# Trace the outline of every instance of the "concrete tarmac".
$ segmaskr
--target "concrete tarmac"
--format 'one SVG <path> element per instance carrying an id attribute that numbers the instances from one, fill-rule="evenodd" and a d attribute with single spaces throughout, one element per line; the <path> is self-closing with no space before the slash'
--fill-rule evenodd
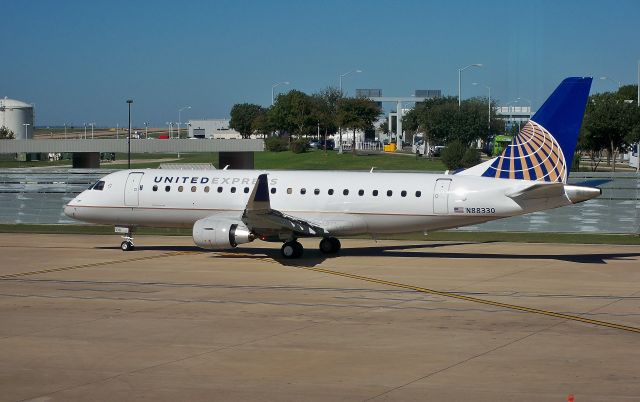
<path id="1" fill-rule="evenodd" d="M 189 237 L 138 236 L 135 252 L 122 253 L 118 236 L 0 234 L 0 401 L 228 401 L 566 401 L 570 393 L 577 401 L 640 401 L 640 333 L 527 312 L 341 276 L 335 273 L 352 274 L 497 302 L 640 328 L 640 246 L 345 240 L 339 257 L 325 258 L 317 250 L 317 240 L 302 240 L 307 252 L 302 260 L 284 261 L 279 258 L 279 245 L 258 242 L 227 252 L 205 252 L 194 247 Z"/>

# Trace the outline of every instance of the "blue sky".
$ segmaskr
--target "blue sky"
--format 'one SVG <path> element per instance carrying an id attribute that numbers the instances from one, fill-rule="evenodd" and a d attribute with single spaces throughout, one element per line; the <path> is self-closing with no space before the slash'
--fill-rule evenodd
<path id="1" fill-rule="evenodd" d="M 457 95 L 457 68 L 473 63 L 482 63 L 484 67 L 463 72 L 462 97 L 487 96 L 485 87 L 470 85 L 475 81 L 492 87 L 492 96 L 504 104 L 519 97 L 531 100 L 535 109 L 565 76 L 608 76 L 623 83 L 635 84 L 640 50 L 637 31 L 640 18 L 640 0 L 596 1 L 314 1 L 102 1 L 3 1 L 2 5 L 5 37 L 0 48 L 5 57 L 0 68 L 0 95 L 36 104 L 36 125 L 76 124 L 94 121 L 100 126 L 126 124 L 127 112 L 126 98 L 134 98 L 133 121 L 140 127 L 145 120 L 158 127 L 177 119 L 180 106 L 191 105 L 181 118 L 225 118 L 234 103 L 247 102 L 269 106 L 273 82 L 290 81 L 291 86 L 278 87 L 314 93 L 330 85 L 338 86 L 338 74 L 359 68 L 364 72 L 346 77 L 342 86 L 352 96 L 356 88 L 381 88 L 386 96 L 408 96 L 416 89 L 442 89 L 444 94 Z M 591 93 L 616 89 L 612 81 L 595 79 Z"/>

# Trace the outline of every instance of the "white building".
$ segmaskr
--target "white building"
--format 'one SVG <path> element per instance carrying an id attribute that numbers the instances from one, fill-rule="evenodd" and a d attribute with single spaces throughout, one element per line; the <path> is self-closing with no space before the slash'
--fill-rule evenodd
<path id="1" fill-rule="evenodd" d="M 229 127 L 230 119 L 204 119 L 202 120 L 189 120 L 188 125 L 188 137 L 193 138 L 222 139 L 241 139 L 242 137 L 240 133 Z"/>
<path id="2" fill-rule="evenodd" d="M 33 135 L 34 121 L 34 109 L 32 105 L 16 100 L 6 98 L 0 99 L 0 127 L 5 127 L 14 133 L 14 139 L 31 139 Z"/>

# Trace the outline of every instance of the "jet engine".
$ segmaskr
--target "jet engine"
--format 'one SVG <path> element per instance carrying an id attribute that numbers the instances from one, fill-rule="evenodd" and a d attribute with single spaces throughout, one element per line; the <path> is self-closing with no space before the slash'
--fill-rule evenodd
<path id="1" fill-rule="evenodd" d="M 193 229 L 193 239 L 195 244 L 199 247 L 207 249 L 224 249 L 233 248 L 240 244 L 251 242 L 256 238 L 243 223 L 234 221 L 205 218 L 195 222 Z"/>

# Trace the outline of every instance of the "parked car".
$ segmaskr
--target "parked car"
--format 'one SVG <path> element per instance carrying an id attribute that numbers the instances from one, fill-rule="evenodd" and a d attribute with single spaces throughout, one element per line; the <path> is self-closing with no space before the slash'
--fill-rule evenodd
<path id="1" fill-rule="evenodd" d="M 441 156 L 442 152 L 445 148 L 445 146 L 435 146 L 433 149 L 433 156 L 437 157 Z"/>
<path id="2" fill-rule="evenodd" d="M 313 139 L 309 141 L 309 146 L 310 148 L 319 149 L 320 147 L 320 140 Z"/>
<path id="3" fill-rule="evenodd" d="M 329 150 L 334 150 L 335 146 L 335 144 L 334 140 L 330 139 L 329 139 L 327 140 L 326 141 L 326 149 Z M 320 140 L 319 143 L 318 149 L 320 149 L 324 150 L 325 144 L 325 140 Z"/>

